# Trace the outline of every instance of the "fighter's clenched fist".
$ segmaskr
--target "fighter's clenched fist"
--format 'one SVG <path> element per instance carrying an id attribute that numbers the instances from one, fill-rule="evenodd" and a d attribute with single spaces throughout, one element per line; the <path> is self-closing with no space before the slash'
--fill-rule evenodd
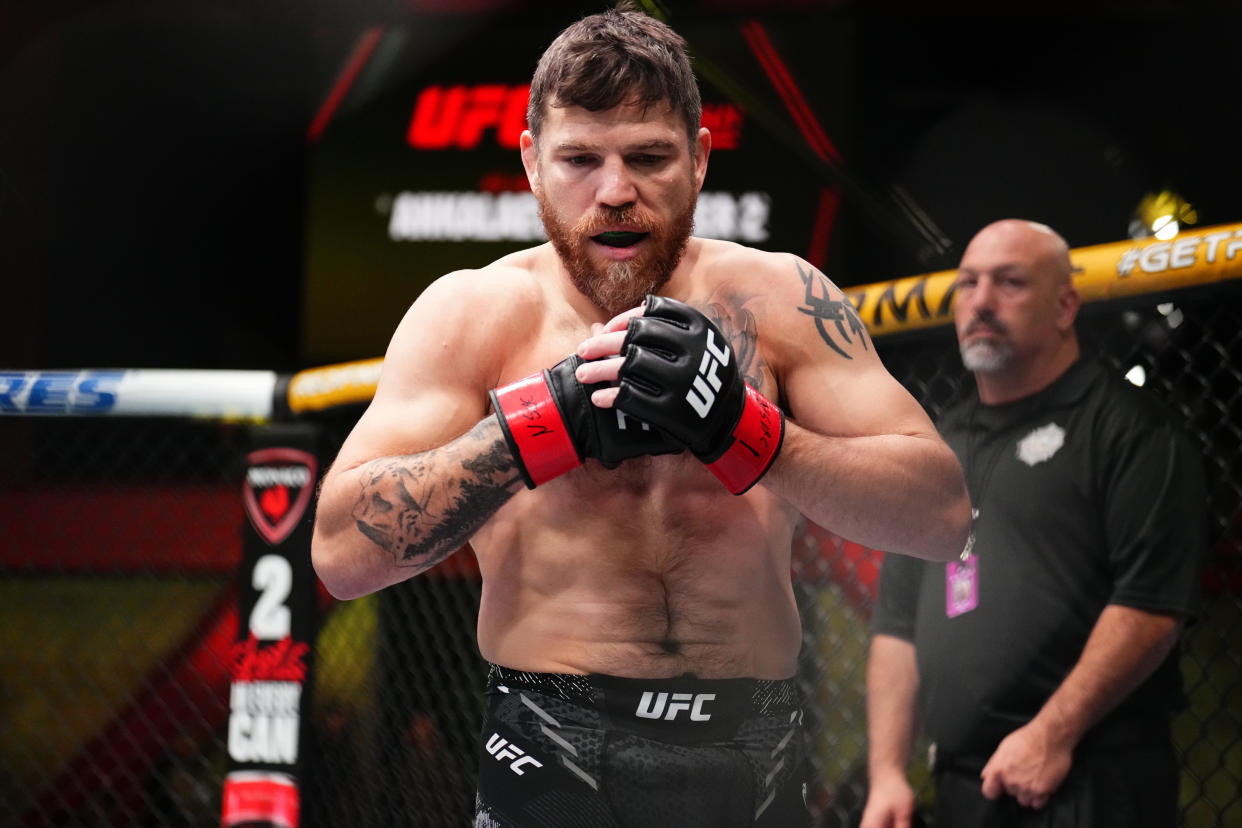
<path id="1" fill-rule="evenodd" d="M 689 448 L 735 495 L 745 492 L 763 476 L 781 449 L 785 420 L 779 408 L 742 380 L 732 348 L 718 327 L 699 311 L 677 300 L 648 295 L 643 315 L 630 318 L 621 353 L 624 359 L 618 374 L 619 388 L 614 405 L 619 409 L 652 424 Z"/>
<path id="2" fill-rule="evenodd" d="M 518 463 L 524 482 L 532 489 L 580 465 L 588 458 L 599 460 L 606 468 L 615 468 L 621 461 L 635 457 L 680 452 L 685 447 L 651 426 L 627 416 L 625 411 L 600 408 L 590 403 L 590 392 L 603 385 L 584 386 L 575 376 L 575 370 L 583 362 L 577 355 L 571 355 L 551 368 L 489 392 L 510 449 Z"/>

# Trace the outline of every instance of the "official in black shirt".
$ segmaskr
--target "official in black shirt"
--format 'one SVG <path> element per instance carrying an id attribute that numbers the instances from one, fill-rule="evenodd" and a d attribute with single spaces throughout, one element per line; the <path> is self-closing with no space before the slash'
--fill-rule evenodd
<path id="1" fill-rule="evenodd" d="M 957 561 L 933 564 L 894 554 L 884 559 L 868 669 L 870 792 L 861 828 L 908 826 L 915 800 L 905 772 L 919 720 L 934 746 L 936 828 L 1175 826 L 1179 770 L 1169 737 L 1170 715 L 1182 701 L 1176 646 L 1184 621 L 1194 614 L 1207 547 L 1206 484 L 1197 448 L 1156 403 L 1101 364 L 1081 356 L 1073 326 L 1079 303 L 1065 240 L 1043 225 L 1009 219 L 987 226 L 971 241 L 959 266 L 955 319 L 964 364 L 975 374 L 978 394 L 947 411 L 938 426 L 965 469 L 975 513 L 973 539 Z"/>

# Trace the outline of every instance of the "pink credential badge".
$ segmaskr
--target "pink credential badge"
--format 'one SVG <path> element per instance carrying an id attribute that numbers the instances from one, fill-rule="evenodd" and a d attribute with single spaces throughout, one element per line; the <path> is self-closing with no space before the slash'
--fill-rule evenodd
<path id="1" fill-rule="evenodd" d="M 978 579 L 977 556 L 971 554 L 962 559 L 946 563 L 946 616 L 951 618 L 973 610 L 978 606 Z"/>

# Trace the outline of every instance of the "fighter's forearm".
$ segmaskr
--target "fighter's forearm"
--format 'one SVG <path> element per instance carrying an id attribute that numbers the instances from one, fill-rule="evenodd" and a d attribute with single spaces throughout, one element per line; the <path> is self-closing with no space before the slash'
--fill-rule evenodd
<path id="1" fill-rule="evenodd" d="M 970 503 L 959 464 L 949 448 L 935 436 L 883 435 L 856 437 L 836 437 L 817 434 L 788 423 L 783 450 L 763 483 L 797 506 L 811 520 L 845 538 L 875 549 L 933 560 L 949 560 L 960 554 L 969 533 Z"/>
<path id="2" fill-rule="evenodd" d="M 444 446 L 413 455 L 384 457 L 335 474 L 322 491 L 312 554 L 317 571 L 329 590 L 340 597 L 352 597 L 373 591 L 429 569 L 463 546 L 524 484 L 496 419 L 489 416 L 468 432 Z"/>
<path id="3" fill-rule="evenodd" d="M 412 456 L 380 458 L 358 468 L 360 490 L 351 515 L 359 532 L 393 557 L 397 564 L 423 572 L 463 545 L 519 488 L 520 480 L 512 455 L 504 442 L 494 418 L 488 417 L 471 431 L 445 446 Z"/>

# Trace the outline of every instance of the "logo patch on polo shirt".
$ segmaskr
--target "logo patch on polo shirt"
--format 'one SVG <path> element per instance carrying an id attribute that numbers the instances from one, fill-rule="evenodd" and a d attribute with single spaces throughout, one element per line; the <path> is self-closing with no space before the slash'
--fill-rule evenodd
<path id="1" fill-rule="evenodd" d="M 1020 440 L 1017 446 L 1017 455 L 1019 460 L 1032 467 L 1039 463 L 1051 459 L 1064 444 L 1066 431 L 1054 423 L 1050 423 L 1034 430 Z"/>

